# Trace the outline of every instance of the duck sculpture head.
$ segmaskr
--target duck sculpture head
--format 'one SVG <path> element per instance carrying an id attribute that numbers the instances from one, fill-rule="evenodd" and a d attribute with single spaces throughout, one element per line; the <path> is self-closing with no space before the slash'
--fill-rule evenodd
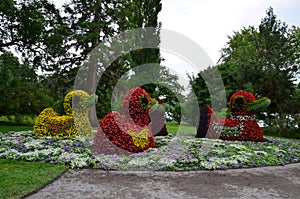
<path id="1" fill-rule="evenodd" d="M 269 98 L 265 97 L 263 97 L 257 100 L 253 94 L 249 92 L 246 92 L 241 90 L 241 91 L 235 93 L 231 96 L 230 101 L 230 111 L 231 115 L 235 116 L 240 115 L 248 115 L 250 116 L 256 114 L 254 113 L 258 113 L 263 110 L 269 106 L 271 102 Z"/>

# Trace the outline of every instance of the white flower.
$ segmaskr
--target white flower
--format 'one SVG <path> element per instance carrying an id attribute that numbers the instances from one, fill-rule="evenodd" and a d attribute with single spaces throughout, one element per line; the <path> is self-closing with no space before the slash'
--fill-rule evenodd
<path id="1" fill-rule="evenodd" d="M 204 168 L 204 169 L 213 170 L 220 168 L 214 163 L 205 161 L 201 161 L 203 162 L 200 162 L 200 166 Z"/>
<path id="2" fill-rule="evenodd" d="M 157 163 L 159 165 L 164 165 L 168 167 L 169 167 L 173 166 L 176 161 L 177 160 L 165 158 L 161 158 Z"/>
<path id="3" fill-rule="evenodd" d="M 27 142 L 24 144 L 25 148 L 28 148 L 26 149 L 31 148 L 44 148 L 44 144 L 43 146 L 44 141 L 43 140 L 39 140 L 37 139 L 35 140 L 29 140 L 31 141 Z"/>
<path id="4" fill-rule="evenodd" d="M 267 152 L 263 151 L 255 151 L 253 152 L 257 155 L 267 156 L 269 154 Z"/>
<path id="5" fill-rule="evenodd" d="M 247 149 L 244 145 L 240 144 L 231 144 L 228 146 L 235 148 L 239 150 L 243 150 Z"/>

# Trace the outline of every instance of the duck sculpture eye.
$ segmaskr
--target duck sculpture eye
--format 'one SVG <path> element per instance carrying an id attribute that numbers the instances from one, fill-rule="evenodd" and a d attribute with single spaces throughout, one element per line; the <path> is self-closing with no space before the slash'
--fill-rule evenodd
<path id="1" fill-rule="evenodd" d="M 236 110 L 240 110 L 244 108 L 245 107 L 247 102 L 246 103 L 246 99 L 242 96 L 237 96 L 233 101 L 232 108 Z"/>
<path id="2" fill-rule="evenodd" d="M 146 95 L 141 95 L 139 98 L 140 107 L 144 110 L 148 110 L 151 106 L 151 104 Z"/>

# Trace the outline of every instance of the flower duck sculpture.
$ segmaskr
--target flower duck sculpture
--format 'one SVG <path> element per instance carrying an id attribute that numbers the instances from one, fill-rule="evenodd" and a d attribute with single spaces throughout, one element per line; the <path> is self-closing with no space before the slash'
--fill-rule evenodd
<path id="1" fill-rule="evenodd" d="M 150 126 L 150 120 L 149 111 L 152 105 L 152 100 L 149 94 L 145 90 L 140 87 L 136 87 L 131 89 L 126 93 L 122 102 L 122 106 L 123 116 L 118 112 L 113 111 L 109 113 L 100 121 L 98 126 L 98 130 L 94 137 L 94 143 L 93 152 L 96 152 L 100 154 L 115 154 L 119 155 L 128 154 L 131 152 L 141 152 L 151 147 L 155 147 L 154 139 L 152 133 Z"/>
<path id="2" fill-rule="evenodd" d="M 82 90 L 75 90 L 69 92 L 64 98 L 64 102 L 63 104 L 66 115 L 61 116 L 56 114 L 53 108 L 47 108 L 42 111 L 36 119 L 34 127 L 34 136 L 76 136 L 81 135 L 89 137 L 92 136 L 92 128 L 88 116 L 88 111 L 91 106 L 97 103 L 98 98 L 96 94 L 90 95 L 86 92 Z"/>
<path id="3" fill-rule="evenodd" d="M 202 108 L 200 112 L 200 119 L 196 137 L 198 138 L 202 138 L 206 137 L 211 138 L 217 138 L 225 140 L 252 141 L 260 142 L 264 141 L 263 132 L 257 122 L 254 114 L 262 110 L 270 105 L 271 101 L 266 97 L 257 100 L 251 92 L 240 91 L 233 94 L 230 99 L 230 110 L 231 116 L 225 119 L 216 117 L 214 112 L 210 105 L 207 105 Z"/>

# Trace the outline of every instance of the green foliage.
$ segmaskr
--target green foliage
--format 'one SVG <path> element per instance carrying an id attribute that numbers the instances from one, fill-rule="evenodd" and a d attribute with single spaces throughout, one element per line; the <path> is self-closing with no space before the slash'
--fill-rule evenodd
<path id="1" fill-rule="evenodd" d="M 55 8 L 55 6 L 47 0 L 31 0 L 33 1 L 23 0 L 15 1 L 10 0 L 0 2 L 0 16 L 1 21 L 0 30 L 0 52 L 7 50 L 15 49 L 22 54 L 23 60 L 27 60 L 31 64 L 37 66 L 42 66 L 45 64 L 53 64 L 58 60 L 54 60 L 57 56 L 58 52 L 60 56 L 67 52 L 60 47 L 62 40 L 57 39 L 61 33 L 59 25 L 62 19 L 59 13 L 59 10 Z"/>
<path id="2" fill-rule="evenodd" d="M 55 112 L 59 115 L 64 115 L 65 113 L 63 103 L 65 102 L 61 99 L 60 99 L 56 101 L 53 106 Z"/>
<path id="3" fill-rule="evenodd" d="M 285 23 L 283 23 L 279 20 L 277 20 L 272 8 L 267 9 L 267 16 L 262 19 L 261 23 L 257 29 L 253 27 L 243 28 L 240 32 L 236 32 L 229 40 L 227 47 L 222 49 L 222 63 L 223 67 L 222 76 L 230 76 L 232 80 L 226 82 L 227 86 L 235 88 L 235 90 L 251 86 L 255 94 L 259 96 L 266 96 L 271 99 L 272 103 L 268 109 L 268 113 L 285 113 L 283 106 L 290 97 L 293 91 L 293 82 L 295 75 L 296 59 L 295 58 L 296 54 L 293 48 L 296 44 L 296 40 L 290 39 L 290 31 Z"/>
<path id="4" fill-rule="evenodd" d="M 30 126 L 13 126 L 13 125 L 8 123 L 4 123 L 4 126 L 2 122 L 0 122 L 1 126 L 0 124 L 0 131 L 1 133 L 5 133 L 13 131 L 32 131 L 33 129 L 33 127 L 32 126 L 28 127 Z"/>
<path id="5" fill-rule="evenodd" d="M 176 75 L 171 75 L 169 70 L 166 67 L 158 65 L 161 61 L 160 53 L 159 49 L 141 49 L 137 50 L 134 50 L 128 53 L 124 54 L 112 63 L 106 70 L 100 80 L 99 85 L 97 88 L 97 96 L 98 94 L 102 105 L 102 109 L 98 110 L 98 115 L 101 119 L 106 113 L 110 111 L 110 107 L 111 103 L 115 104 L 120 102 L 120 96 L 112 96 L 112 92 L 117 82 L 122 81 L 122 85 L 126 85 L 130 88 L 140 84 L 151 96 L 153 98 L 164 96 L 164 102 L 170 105 L 172 110 L 179 100 L 178 98 L 184 97 L 180 94 L 183 89 L 177 82 L 178 78 Z M 160 41 L 160 25 L 157 20 L 158 13 L 161 11 L 161 0 L 141 1 L 143 0 L 133 1 L 127 1 L 121 0 L 115 9 L 120 15 L 114 16 L 119 27 L 119 31 L 124 31 L 129 29 L 151 27 L 157 27 L 150 31 L 140 32 L 142 34 L 130 39 L 132 39 L 132 48 L 148 42 L 159 47 Z M 129 77 L 123 75 L 131 69 L 136 74 L 134 82 L 137 85 L 128 85 L 128 81 Z M 143 85 L 145 80 L 150 78 L 148 77 L 153 77 L 154 83 Z M 145 64 L 150 64 L 146 67 L 139 68 L 137 67 Z M 117 93 L 121 95 L 125 93 Z"/>
<path id="6" fill-rule="evenodd" d="M 244 109 L 247 104 L 246 100 L 244 96 L 238 96 L 234 98 L 232 104 L 232 109 L 239 110 Z"/>
<path id="7" fill-rule="evenodd" d="M 263 129 L 264 135 L 276 137 L 288 138 L 293 139 L 299 139 L 300 141 L 300 131 L 299 129 L 291 128 L 285 128 L 267 127 L 263 127 Z"/>
<path id="8" fill-rule="evenodd" d="M 172 117 L 174 120 L 175 121 L 179 124 L 181 121 L 181 108 L 180 104 L 176 104 L 173 109 L 170 110 L 172 111 L 170 111 L 172 115 Z"/>
<path id="9" fill-rule="evenodd" d="M 49 95 L 49 90 L 42 85 L 37 81 L 38 77 L 32 67 L 26 63 L 20 64 L 17 58 L 10 53 L 4 52 L 0 57 L 0 78 L 1 83 L 0 92 L 2 93 L 0 96 L 0 115 L 18 115 L 16 114 L 25 115 L 35 115 L 39 113 L 43 108 L 52 104 L 53 100 Z"/>
<path id="10" fill-rule="evenodd" d="M 220 72 L 217 67 L 208 67 L 208 68 L 204 70 L 197 74 L 197 76 L 189 76 L 190 82 L 190 84 L 196 96 L 198 101 L 199 107 L 203 107 L 207 104 L 214 104 L 214 108 L 216 111 L 220 111 L 223 107 L 223 100 L 221 96 L 223 93 L 223 83 L 226 83 L 224 82 L 220 82 L 220 77 L 217 75 L 221 73 Z M 186 97 L 190 99 L 191 96 Z M 209 89 L 210 86 L 210 91 Z"/>
<path id="11" fill-rule="evenodd" d="M 223 110 L 222 108 L 220 112 L 217 112 L 215 113 L 218 118 L 227 118 L 231 116 L 230 109 L 228 108 L 223 108 Z"/>

